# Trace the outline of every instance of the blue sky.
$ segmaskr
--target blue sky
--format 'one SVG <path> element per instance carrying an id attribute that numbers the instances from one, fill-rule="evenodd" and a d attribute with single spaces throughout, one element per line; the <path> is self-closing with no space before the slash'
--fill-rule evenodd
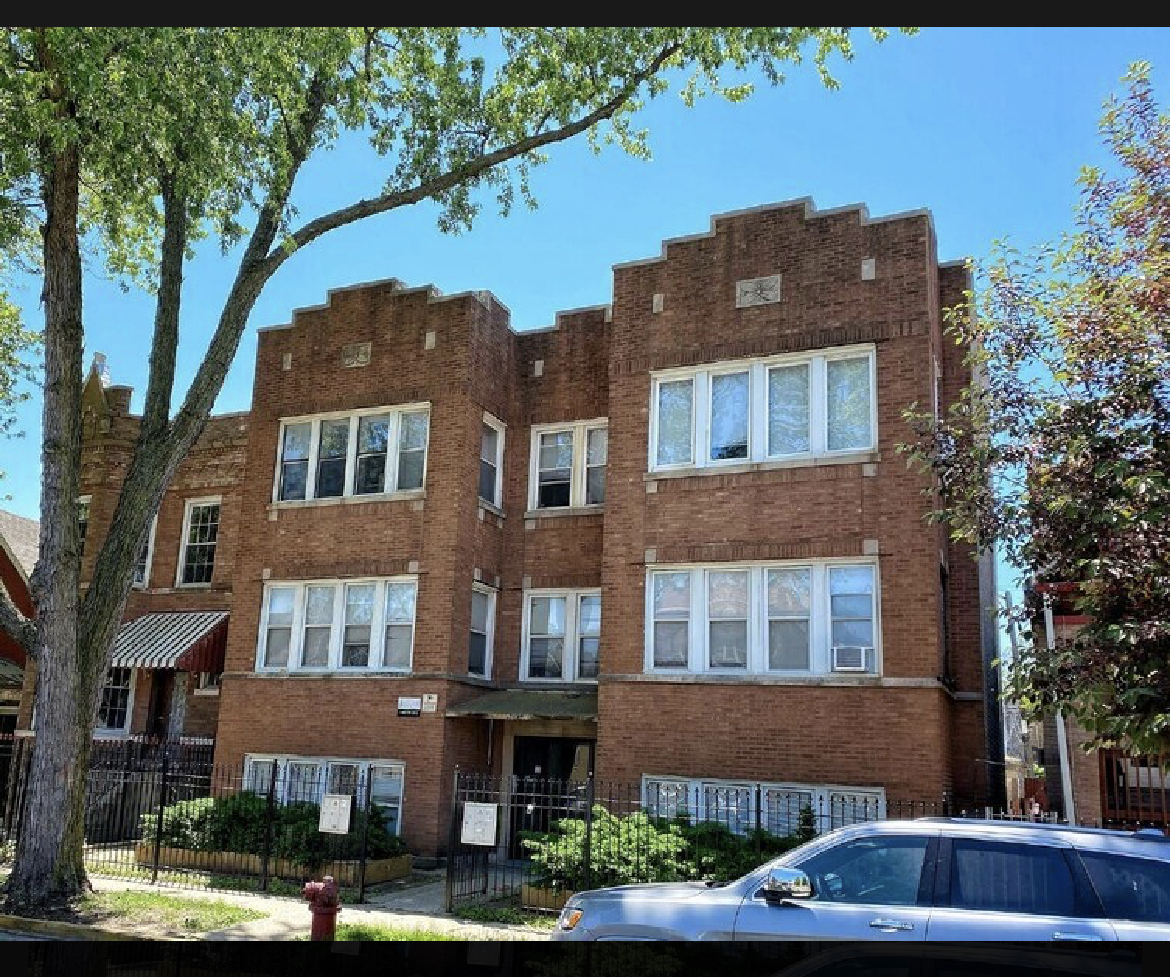
<path id="1" fill-rule="evenodd" d="M 1134 59 L 1153 61 L 1155 83 L 1165 103 L 1170 65 L 1170 29 L 925 29 L 913 38 L 895 35 L 879 46 L 859 37 L 855 62 L 834 65 L 842 89 L 827 92 L 809 68 L 793 68 L 786 84 L 736 106 L 711 99 L 688 111 L 673 93 L 650 105 L 642 119 L 652 132 L 653 161 L 637 161 L 612 150 L 595 157 L 583 142 L 556 148 L 532 182 L 541 208 L 499 219 L 489 205 L 472 233 L 456 237 L 439 233 L 430 204 L 386 215 L 334 233 L 291 259 L 266 287 L 216 410 L 248 409 L 257 325 L 287 322 L 294 308 L 321 303 L 328 288 L 395 275 L 411 284 L 434 283 L 445 292 L 487 287 L 511 309 L 517 329 L 551 324 L 557 310 L 607 302 L 613 263 L 658 254 L 661 239 L 706 230 L 710 214 L 810 194 L 821 208 L 865 201 L 874 215 L 925 207 L 933 211 L 942 259 L 986 255 L 993 241 L 1006 235 L 1022 246 L 1051 238 L 1069 225 L 1079 167 L 1105 159 L 1096 128 L 1101 105 Z M 145 385 L 152 307 L 150 299 L 91 276 L 86 295 L 87 361 L 94 350 L 107 353 L 114 382 L 133 385 L 137 411 Z M 296 201 L 307 217 L 378 189 L 380 162 L 356 138 L 317 160 L 306 174 Z M 233 265 L 207 246 L 188 267 L 178 389 L 193 373 L 229 284 Z M 0 465 L 9 475 L 0 487 L 1 506 L 35 518 L 38 505 L 40 404 L 36 397 L 19 412 L 25 439 L 0 442 Z M 16 293 L 34 324 L 40 315 L 35 283 Z"/>

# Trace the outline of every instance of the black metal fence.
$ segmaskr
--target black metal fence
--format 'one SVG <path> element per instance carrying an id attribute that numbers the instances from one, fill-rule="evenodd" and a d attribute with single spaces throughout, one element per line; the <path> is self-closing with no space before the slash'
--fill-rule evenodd
<path id="1" fill-rule="evenodd" d="M 644 882 L 733 879 L 823 832 L 858 822 L 938 816 L 1020 819 L 985 807 L 961 807 L 947 796 L 927 801 L 889 800 L 882 793 L 805 789 L 751 784 L 697 783 L 648 780 L 636 783 L 576 782 L 539 778 L 504 777 L 461 771 L 455 777 L 448 847 L 447 909 L 474 902 L 505 902 L 539 910 L 559 910 L 570 893 L 600 886 Z"/>
<path id="2" fill-rule="evenodd" d="M 389 806 L 361 769 L 341 770 L 303 766 L 210 767 L 176 751 L 160 750 L 137 762 L 93 764 L 88 774 L 85 825 L 85 863 L 88 873 L 162 885 L 297 894 L 305 881 L 332 874 L 350 902 L 363 900 L 367 886 L 409 874 L 410 860 L 397 834 L 398 806 Z M 17 766 L 0 823 L 0 875 L 11 856 L 22 829 L 27 760 Z M 327 794 L 348 798 L 348 813 L 336 833 L 319 831 L 321 804 Z"/>

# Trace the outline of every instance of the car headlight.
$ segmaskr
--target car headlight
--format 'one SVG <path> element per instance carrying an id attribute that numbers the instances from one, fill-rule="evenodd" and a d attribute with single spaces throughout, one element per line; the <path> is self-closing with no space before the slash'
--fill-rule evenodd
<path id="1" fill-rule="evenodd" d="M 566 906 L 561 912 L 558 921 L 558 928 L 565 931 L 571 931 L 577 926 L 583 917 L 584 913 L 583 908 Z"/>

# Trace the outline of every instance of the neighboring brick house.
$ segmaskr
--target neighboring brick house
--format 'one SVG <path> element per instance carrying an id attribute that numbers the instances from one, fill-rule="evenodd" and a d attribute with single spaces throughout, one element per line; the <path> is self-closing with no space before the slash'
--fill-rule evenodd
<path id="1" fill-rule="evenodd" d="M 219 719 L 219 682 L 227 636 L 238 534 L 239 493 L 248 431 L 247 414 L 230 414 L 212 418 L 168 489 L 140 558 L 99 707 L 94 736 L 102 738 L 148 737 L 212 742 Z M 89 583 L 99 546 L 109 529 L 119 488 L 133 452 L 141 418 L 129 413 L 131 388 L 107 385 L 103 357 L 96 357 L 83 391 L 83 446 L 78 509 L 83 538 L 81 577 L 83 590 Z M 28 669 L 18 725 L 24 730 L 32 730 L 34 670 Z"/>
<path id="2" fill-rule="evenodd" d="M 616 266 L 612 305 L 561 313 L 551 329 L 512 331 L 507 308 L 486 291 L 446 296 L 391 280 L 330 291 L 326 305 L 296 312 L 290 324 L 260 330 L 251 415 L 213 420 L 185 477 L 205 477 L 216 425 L 238 430 L 222 472 L 223 526 L 212 589 L 197 595 L 231 611 L 216 737 L 216 762 L 244 765 L 249 784 L 262 785 L 278 771 L 285 791 L 341 789 L 362 775 L 415 852 L 443 851 L 455 768 L 572 779 L 586 776 L 637 784 L 649 802 L 729 817 L 780 797 L 823 802 L 846 796 L 870 804 L 994 799 L 1002 749 L 990 661 L 995 655 L 991 568 L 925 520 L 927 482 L 896 455 L 909 403 L 946 408 L 969 378 L 960 348 L 942 336 L 942 308 L 962 302 L 970 280 L 961 264 L 938 264 L 931 217 L 924 211 L 871 220 L 862 206 L 819 212 L 803 200 L 716 217 L 710 232 L 665 243 L 661 257 Z M 182 496 L 214 493 L 179 477 L 161 517 L 155 546 L 173 576 Z M 189 591 L 138 596 L 130 612 L 196 606 Z M 97 482 L 116 483 L 117 462 L 93 473 L 93 528 L 104 518 Z M 132 429 L 119 388 L 110 388 L 112 427 Z"/>

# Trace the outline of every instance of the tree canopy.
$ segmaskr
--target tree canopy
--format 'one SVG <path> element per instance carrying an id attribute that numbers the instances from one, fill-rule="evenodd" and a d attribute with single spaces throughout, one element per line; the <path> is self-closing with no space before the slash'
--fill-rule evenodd
<path id="1" fill-rule="evenodd" d="M 1029 644 L 1011 667 L 1009 691 L 1035 716 L 1061 708 L 1078 719 L 1099 746 L 1108 742 L 1151 753 L 1170 748 L 1170 118 L 1156 103 L 1147 64 L 1136 64 L 1126 77 L 1127 93 L 1107 103 L 1100 127 L 1113 166 L 1083 169 L 1074 229 L 1058 242 L 1027 253 L 1002 245 L 984 271 L 972 318 L 953 316 L 954 339 L 971 345 L 977 380 L 943 419 L 910 412 L 922 438 L 910 455 L 937 475 L 942 502 L 934 517 L 948 521 L 955 535 L 982 547 L 995 546 L 1035 584 L 1072 583 L 1076 613 L 1088 619 L 1076 634 L 1062 635 L 1054 652 L 1047 651 L 1043 632 L 1030 634 L 1040 612 L 1040 588 L 1022 611 Z"/>

